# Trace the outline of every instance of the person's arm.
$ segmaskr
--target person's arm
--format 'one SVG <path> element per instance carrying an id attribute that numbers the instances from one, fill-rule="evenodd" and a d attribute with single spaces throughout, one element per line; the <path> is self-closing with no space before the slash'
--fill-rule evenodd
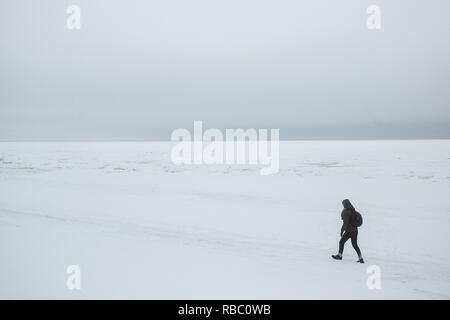
<path id="1" fill-rule="evenodd" d="M 342 236 L 344 232 L 345 232 L 347 228 L 349 223 L 349 219 L 348 210 L 344 210 L 342 213 L 342 216 L 343 224 L 341 228 L 341 236 Z"/>

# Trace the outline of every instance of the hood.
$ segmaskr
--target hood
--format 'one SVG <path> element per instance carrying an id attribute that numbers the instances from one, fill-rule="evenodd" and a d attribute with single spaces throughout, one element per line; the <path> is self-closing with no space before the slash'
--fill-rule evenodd
<path id="1" fill-rule="evenodd" d="M 355 210 L 355 209 L 351 203 L 348 199 L 346 199 L 342 201 L 343 207 L 346 209 Z"/>

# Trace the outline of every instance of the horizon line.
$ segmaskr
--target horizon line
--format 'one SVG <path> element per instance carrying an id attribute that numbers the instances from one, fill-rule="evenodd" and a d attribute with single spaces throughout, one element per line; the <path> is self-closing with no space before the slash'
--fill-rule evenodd
<path id="1" fill-rule="evenodd" d="M 423 141 L 446 140 L 450 140 L 450 137 L 445 137 L 441 138 L 352 138 L 347 139 L 343 138 L 329 139 L 284 139 L 277 140 L 283 142 L 309 141 Z M 180 141 L 164 140 L 148 140 L 144 139 L 140 140 L 102 140 L 77 140 L 72 140 L 0 140 L 0 143 L 34 143 L 34 142 L 38 143 L 47 142 L 51 143 L 56 142 L 64 142 L 71 143 L 88 142 L 96 143 L 109 142 L 173 142 L 175 143 Z M 266 140 L 271 142 L 271 139 Z"/>

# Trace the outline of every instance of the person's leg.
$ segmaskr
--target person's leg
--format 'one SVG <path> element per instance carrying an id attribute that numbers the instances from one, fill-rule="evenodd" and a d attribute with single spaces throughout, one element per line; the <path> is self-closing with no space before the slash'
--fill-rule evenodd
<path id="1" fill-rule="evenodd" d="M 353 247 L 357 253 L 358 254 L 358 258 L 360 259 L 362 258 L 360 249 L 359 248 L 357 242 L 357 238 L 358 232 L 356 231 L 352 233 L 351 238 L 351 242 Z"/>
<path id="2" fill-rule="evenodd" d="M 346 232 L 345 231 L 341 238 L 339 242 L 339 254 L 342 256 L 344 248 L 345 243 L 350 237 L 350 233 Z"/>

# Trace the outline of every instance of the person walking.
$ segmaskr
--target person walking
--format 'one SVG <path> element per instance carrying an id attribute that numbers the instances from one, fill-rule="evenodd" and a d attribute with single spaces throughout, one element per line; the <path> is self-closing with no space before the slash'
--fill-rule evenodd
<path id="1" fill-rule="evenodd" d="M 343 223 L 340 234 L 341 238 L 339 242 L 339 250 L 338 254 L 332 256 L 332 258 L 338 260 L 342 260 L 344 246 L 347 240 L 350 239 L 353 247 L 358 255 L 358 263 L 364 263 L 361 253 L 357 243 L 358 227 L 362 225 L 362 217 L 355 209 L 349 200 L 346 199 L 341 202 L 344 208 L 341 214 L 341 216 Z"/>

